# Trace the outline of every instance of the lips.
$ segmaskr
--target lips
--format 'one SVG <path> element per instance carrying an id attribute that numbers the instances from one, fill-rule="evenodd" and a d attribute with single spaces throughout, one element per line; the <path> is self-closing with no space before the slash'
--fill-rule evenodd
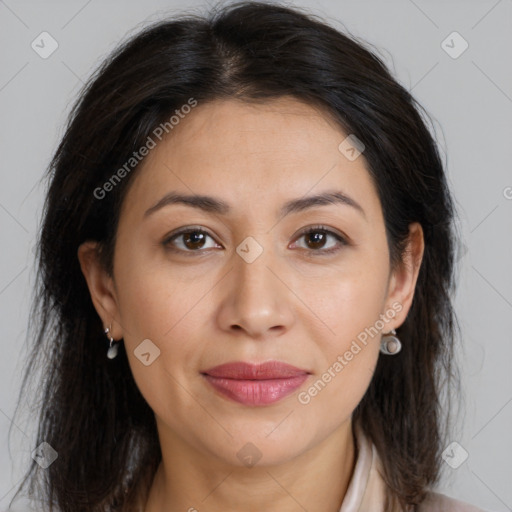
<path id="1" fill-rule="evenodd" d="M 228 363 L 211 368 L 204 372 L 213 377 L 220 377 L 230 379 L 255 380 L 261 380 L 287 378 L 307 374 L 307 371 L 278 361 L 270 361 L 260 364 L 255 364 L 240 362 Z"/>
<path id="2" fill-rule="evenodd" d="M 265 405 L 273 403 L 287 396 L 300 387 L 310 374 L 308 371 L 277 361 L 271 361 L 260 364 L 255 364 L 240 362 L 228 363 L 211 368 L 201 373 L 210 385 L 224 396 L 245 405 Z"/>

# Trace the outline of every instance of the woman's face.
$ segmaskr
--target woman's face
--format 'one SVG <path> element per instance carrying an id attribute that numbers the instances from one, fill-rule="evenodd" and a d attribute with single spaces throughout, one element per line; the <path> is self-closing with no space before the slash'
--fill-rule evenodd
<path id="1" fill-rule="evenodd" d="M 381 334 L 401 325 L 410 307 L 423 247 L 420 229 L 411 254 L 416 263 L 392 275 L 381 206 L 362 154 L 339 147 L 347 135 L 319 111 L 295 99 L 283 98 L 257 106 L 233 100 L 199 104 L 148 153 L 123 202 L 115 248 L 113 282 L 104 273 L 98 286 L 80 257 L 97 311 L 116 339 L 123 338 L 134 379 L 156 416 L 160 439 L 190 447 L 196 452 L 240 467 L 248 454 L 269 465 L 290 460 L 335 434 L 347 422 L 369 385 L 378 359 Z M 234 362 L 257 364 L 270 361 L 281 362 L 301 370 L 296 377 L 275 366 L 276 374 L 260 374 L 267 379 L 248 381 L 248 376 L 219 372 L 224 378 L 204 375 L 213 367 Z M 168 194 L 208 199 L 160 202 Z M 308 199 L 333 193 L 331 202 Z"/>

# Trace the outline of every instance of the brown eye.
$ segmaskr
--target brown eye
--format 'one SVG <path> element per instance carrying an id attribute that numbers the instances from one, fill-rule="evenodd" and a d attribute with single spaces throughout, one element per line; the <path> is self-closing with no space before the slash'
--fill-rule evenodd
<path id="1" fill-rule="evenodd" d="M 322 226 L 315 226 L 308 229 L 301 234 L 298 239 L 304 238 L 305 242 L 305 247 L 303 246 L 305 250 L 311 253 L 326 254 L 338 251 L 343 245 L 348 245 L 348 243 L 344 237 Z M 329 239 L 334 239 L 334 242 L 332 243 L 326 249 L 326 244 L 328 244 Z"/>
<path id="2" fill-rule="evenodd" d="M 310 232 L 305 235 L 305 240 L 309 240 L 310 243 L 306 242 L 309 249 L 318 249 L 322 248 L 325 244 L 327 238 L 326 233 L 320 232 Z"/>
<path id="3" fill-rule="evenodd" d="M 193 231 L 195 232 L 190 232 L 182 234 L 183 238 L 184 244 L 188 249 L 197 249 L 201 248 L 204 244 L 205 240 L 205 234 L 197 231 Z"/>
<path id="4" fill-rule="evenodd" d="M 164 246 L 173 250 L 184 252 L 199 252 L 203 249 L 207 249 L 216 247 L 215 241 L 211 246 L 206 246 L 207 240 L 208 238 L 213 239 L 207 232 L 201 229 L 196 229 L 188 227 L 181 230 L 180 231 L 169 236 L 162 242 Z"/>

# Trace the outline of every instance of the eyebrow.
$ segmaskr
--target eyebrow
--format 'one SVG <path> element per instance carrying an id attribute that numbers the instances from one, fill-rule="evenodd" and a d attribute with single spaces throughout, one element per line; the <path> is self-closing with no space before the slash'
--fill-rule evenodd
<path id="1" fill-rule="evenodd" d="M 334 190 L 330 190 L 316 195 L 290 200 L 283 205 L 279 213 L 283 217 L 291 213 L 301 212 L 316 207 L 334 204 L 349 206 L 356 210 L 366 219 L 366 215 L 364 210 L 360 204 L 342 191 Z M 226 215 L 232 210 L 229 204 L 215 197 L 204 195 L 187 195 L 174 192 L 170 192 L 164 196 L 144 213 L 144 218 L 146 218 L 155 212 L 166 206 L 174 204 L 182 204 L 202 210 L 209 213 L 213 213 L 221 215 Z"/>

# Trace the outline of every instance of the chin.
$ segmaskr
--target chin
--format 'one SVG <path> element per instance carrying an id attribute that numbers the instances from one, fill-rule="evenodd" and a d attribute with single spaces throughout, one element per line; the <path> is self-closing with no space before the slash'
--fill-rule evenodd
<path id="1" fill-rule="evenodd" d="M 253 435 L 246 433 L 240 436 L 235 435 L 222 445 L 220 450 L 221 445 L 217 444 L 210 447 L 211 451 L 219 458 L 229 465 L 241 468 L 265 467 L 278 466 L 291 461 L 309 448 L 309 443 L 300 439 L 295 435 L 288 438 L 283 438 L 283 436 L 277 436 L 275 430 L 269 437 L 266 433 L 271 431 L 267 429 L 260 429 L 258 433 Z M 208 441 L 211 443 L 211 437 Z"/>

